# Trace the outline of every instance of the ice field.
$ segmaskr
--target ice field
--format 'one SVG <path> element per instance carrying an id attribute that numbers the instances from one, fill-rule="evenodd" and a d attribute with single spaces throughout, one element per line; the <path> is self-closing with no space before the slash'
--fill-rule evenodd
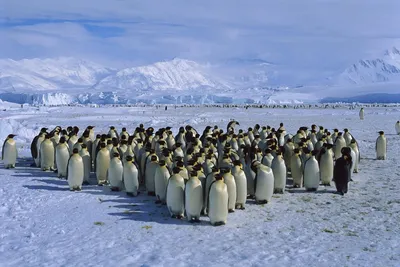
<path id="1" fill-rule="evenodd" d="M 23 107 L 19 105 L 1 103 L 0 136 L 2 142 L 9 133 L 17 134 L 19 158 L 16 169 L 6 170 L 0 163 L 0 266 L 236 266 L 400 266 L 400 136 L 395 134 L 395 122 L 400 119 L 400 107 L 365 107 L 365 120 L 360 120 L 358 114 L 360 108 L 352 109 L 348 107 L 299 109 L 267 108 L 169 107 L 166 112 L 163 107 Z M 201 217 L 202 223 L 192 224 L 185 220 L 171 219 L 167 207 L 154 203 L 155 198 L 145 195 L 144 191 L 136 198 L 127 197 L 125 192 L 113 192 L 107 187 L 98 187 L 92 172 L 93 185 L 85 186 L 81 192 L 70 192 L 66 181 L 57 178 L 55 173 L 30 167 L 32 160 L 29 149 L 31 141 L 43 126 L 52 129 L 56 126 L 78 126 L 82 131 L 89 125 L 96 125 L 95 133 L 107 132 L 110 125 L 115 126 L 119 132 L 125 126 L 131 134 L 141 122 L 146 128 L 151 126 L 155 129 L 171 126 L 175 135 L 180 126 L 192 125 L 200 134 L 207 125 L 217 125 L 225 130 L 230 119 L 236 119 L 244 130 L 257 124 L 278 127 L 282 121 L 288 133 L 294 134 L 300 126 L 322 125 L 330 130 L 348 128 L 359 144 L 361 153 L 360 172 L 352 176 L 354 181 L 349 184 L 349 193 L 344 196 L 333 194 L 336 186 L 320 186 L 317 192 L 307 192 L 303 189 L 292 190 L 289 182 L 284 194 L 274 194 L 272 202 L 264 205 L 255 205 L 253 200 L 248 200 L 245 210 L 238 210 L 229 214 L 227 224 L 219 227 L 210 226 L 208 217 Z M 388 159 L 384 161 L 375 161 L 375 141 L 380 130 L 384 130 L 388 144 Z"/>

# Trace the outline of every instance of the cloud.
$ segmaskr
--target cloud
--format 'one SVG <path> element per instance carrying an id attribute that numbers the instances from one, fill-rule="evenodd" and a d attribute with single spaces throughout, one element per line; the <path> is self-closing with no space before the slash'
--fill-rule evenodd
<path id="1" fill-rule="evenodd" d="M 7 37 L 0 40 L 0 57 L 22 58 L 27 57 L 73 56 L 86 58 L 100 62 L 132 62 L 138 64 L 179 57 L 203 61 L 216 61 L 234 57 L 258 57 L 280 65 L 301 68 L 315 68 L 338 69 L 359 59 L 381 54 L 383 49 L 399 44 L 400 34 L 398 10 L 400 10 L 400 0 L 384 0 L 380 1 L 364 0 L 341 1 L 337 0 L 315 0 L 289 1 L 255 0 L 251 1 L 227 0 L 216 1 L 212 0 L 194 1 L 177 0 L 163 1 L 146 0 L 142 1 L 71 0 L 67 1 L 41 0 L 30 1 L 28 9 L 25 0 L 14 0 L 5 2 L 0 13 L 0 35 Z"/>

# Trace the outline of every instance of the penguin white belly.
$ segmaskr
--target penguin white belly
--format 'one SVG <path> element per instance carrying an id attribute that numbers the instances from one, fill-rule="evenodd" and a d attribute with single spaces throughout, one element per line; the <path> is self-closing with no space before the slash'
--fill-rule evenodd
<path id="1" fill-rule="evenodd" d="M 82 150 L 80 154 L 81 155 L 84 166 L 84 181 L 88 183 L 89 183 L 90 179 L 91 164 L 91 160 L 90 155 L 86 149 L 86 151 Z M 82 152 L 83 151 L 85 152 Z"/>
<path id="2" fill-rule="evenodd" d="M 273 172 L 271 168 L 267 166 L 259 166 L 258 169 L 257 173 L 255 191 L 255 195 L 256 203 L 266 203 L 270 202 L 274 191 L 274 177 Z"/>
<path id="3" fill-rule="evenodd" d="M 40 162 L 41 168 L 41 169 L 45 171 L 48 170 L 52 170 L 54 167 L 54 146 L 52 142 L 48 140 L 43 142 L 42 141 L 40 155 L 41 164 Z"/>
<path id="4" fill-rule="evenodd" d="M 36 166 L 38 167 L 42 166 L 39 164 L 41 164 L 40 155 L 40 150 L 41 144 L 44 140 L 44 137 L 39 137 L 37 141 L 37 145 L 36 143 L 37 149 L 37 158 L 34 159 Z"/>
<path id="5" fill-rule="evenodd" d="M 123 168 L 121 160 L 117 157 L 113 157 L 115 158 L 111 159 L 108 171 L 108 178 L 110 185 L 111 189 L 113 190 L 120 191 L 123 183 L 122 178 L 123 172 Z"/>
<path id="6" fill-rule="evenodd" d="M 284 192 L 286 185 L 286 168 L 283 159 L 281 160 L 274 160 L 272 163 L 272 168 L 274 179 L 274 192 L 280 193 L 284 193 Z"/>
<path id="7" fill-rule="evenodd" d="M 326 152 L 321 156 L 320 163 L 320 169 L 321 183 L 324 185 L 330 185 L 331 182 L 333 177 L 334 162 L 333 161 L 332 154 L 328 152 Z"/>
<path id="8" fill-rule="evenodd" d="M 150 193 L 155 193 L 155 175 L 158 165 L 158 164 L 154 162 L 149 162 L 151 163 L 147 163 L 146 167 L 145 176 L 145 180 L 146 190 Z"/>
<path id="9" fill-rule="evenodd" d="M 184 202 L 185 186 L 183 176 L 182 178 L 179 174 L 179 177 L 171 178 L 173 177 L 170 178 L 167 186 L 167 198 L 166 200 L 168 209 L 172 217 L 173 216 L 182 216 L 183 218 L 185 206 L 184 208 Z"/>
<path id="10" fill-rule="evenodd" d="M 228 190 L 226 184 L 221 181 L 215 181 L 211 186 L 209 194 L 208 213 L 209 218 L 212 225 L 226 224 L 227 220 L 228 212 Z"/>
<path id="11" fill-rule="evenodd" d="M 360 110 L 359 115 L 360 119 L 363 120 L 364 120 L 364 111 L 362 110 Z"/>
<path id="12" fill-rule="evenodd" d="M 334 146 L 334 151 L 333 149 L 334 153 L 335 159 L 337 159 L 341 157 L 341 149 L 346 146 L 346 144 L 344 138 L 340 138 L 340 140 L 337 139 Z"/>
<path id="13" fill-rule="evenodd" d="M 300 187 L 301 189 L 303 182 L 303 175 L 302 162 L 300 156 L 295 156 L 294 154 L 291 159 L 291 173 L 293 180 L 293 186 L 296 187 Z"/>
<path id="14" fill-rule="evenodd" d="M 192 178 L 186 183 L 185 188 L 185 206 L 186 214 L 188 221 L 194 220 L 197 221 L 200 219 L 200 214 L 203 207 L 203 188 L 201 183 L 199 179 L 194 179 Z"/>
<path id="15" fill-rule="evenodd" d="M 69 157 L 69 151 L 65 144 L 63 145 L 58 145 L 56 149 L 56 159 L 58 175 L 59 178 L 64 177 L 66 177 Z"/>
<path id="16" fill-rule="evenodd" d="M 317 160 L 313 157 L 312 157 L 305 162 L 304 175 L 304 186 L 306 190 L 316 190 L 319 186 L 320 176 L 320 172 Z"/>
<path id="17" fill-rule="evenodd" d="M 357 160 L 357 157 L 355 152 L 352 148 L 351 150 L 351 154 L 350 154 L 352 159 L 352 163 L 350 171 L 350 173 L 353 173 L 355 169 L 355 165 Z"/>
<path id="18" fill-rule="evenodd" d="M 232 172 L 233 175 L 235 180 L 236 186 L 236 207 L 237 209 L 239 205 L 242 210 L 243 210 L 247 199 L 247 182 L 245 174 L 243 170 L 234 168 Z"/>
<path id="19" fill-rule="evenodd" d="M 231 175 L 233 174 L 227 173 L 229 174 L 224 174 L 224 181 L 227 186 L 228 194 L 228 211 L 230 212 L 234 212 L 236 204 L 236 197 L 237 199 L 236 193 L 237 195 L 236 188 L 236 184 L 233 176 Z"/>
<path id="20" fill-rule="evenodd" d="M 376 155 L 378 160 L 386 160 L 386 153 L 387 149 L 386 142 L 386 138 L 382 137 L 378 137 L 377 141 L 376 142 Z"/>
<path id="21" fill-rule="evenodd" d="M 138 192 L 139 184 L 138 175 L 138 171 L 135 165 L 131 162 L 127 162 L 123 167 L 123 179 L 125 187 L 125 189 L 128 194 L 132 194 L 133 196 L 137 196 Z"/>
<path id="22" fill-rule="evenodd" d="M 166 192 L 167 188 L 168 180 L 170 176 L 168 169 L 165 167 L 157 166 L 155 173 L 155 179 L 154 177 L 155 183 L 155 192 L 157 199 L 161 201 L 163 203 L 165 203 L 166 199 Z"/>
<path id="23" fill-rule="evenodd" d="M 5 143 L 4 147 L 3 156 L 3 161 L 6 168 L 11 168 L 15 167 L 17 156 L 17 150 L 15 140 L 7 140 Z"/>
<path id="24" fill-rule="evenodd" d="M 358 171 L 358 165 L 360 160 L 359 156 L 360 157 L 359 151 L 357 147 L 354 147 L 353 149 L 356 155 L 356 157 L 357 158 L 353 159 L 354 167 L 354 173 L 358 173 L 359 169 Z"/>
<path id="25" fill-rule="evenodd" d="M 105 150 L 101 149 L 98 153 L 96 159 L 96 175 L 98 182 L 99 183 L 103 183 L 107 181 L 107 173 L 110 163 L 110 156 L 108 151 L 106 148 Z"/>
<path id="26" fill-rule="evenodd" d="M 84 174 L 84 171 L 83 162 L 80 156 L 79 155 L 77 156 L 72 156 L 68 164 L 68 178 L 67 178 L 70 189 L 71 190 L 80 190 L 82 186 Z"/>

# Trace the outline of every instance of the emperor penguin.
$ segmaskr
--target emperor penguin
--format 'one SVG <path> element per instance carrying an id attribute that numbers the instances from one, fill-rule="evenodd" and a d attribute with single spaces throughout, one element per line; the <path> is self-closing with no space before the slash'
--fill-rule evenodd
<path id="1" fill-rule="evenodd" d="M 295 147 L 294 152 L 291 158 L 291 173 L 293 180 L 293 187 L 297 188 L 301 188 L 303 184 L 303 175 L 302 158 L 300 154 L 300 149 Z"/>
<path id="2" fill-rule="evenodd" d="M 123 183 L 123 167 L 122 162 L 120 158 L 120 154 L 118 152 L 114 152 L 113 157 L 111 158 L 109 167 L 108 172 L 108 179 L 111 189 L 111 191 L 120 191 L 122 187 Z"/>
<path id="3" fill-rule="evenodd" d="M 90 183 L 91 162 L 91 160 L 87 145 L 86 144 L 82 144 L 81 149 L 79 152 L 79 153 L 82 158 L 82 159 L 84 166 L 84 176 L 83 185 L 89 185 Z"/>
<path id="4" fill-rule="evenodd" d="M 354 167 L 353 173 L 357 173 L 359 172 L 358 166 L 360 162 L 360 153 L 359 149 L 358 144 L 354 138 L 351 141 L 350 146 L 349 146 L 355 153 L 355 155 L 356 157 L 352 159 Z"/>
<path id="5" fill-rule="evenodd" d="M 110 126 L 108 134 L 112 137 L 110 138 L 117 138 L 118 142 L 119 140 L 119 136 L 114 126 Z"/>
<path id="6" fill-rule="evenodd" d="M 234 161 L 234 166 L 232 170 L 232 174 L 235 180 L 236 188 L 236 200 L 235 209 L 239 209 L 244 210 L 247 197 L 247 182 L 245 174 L 242 167 L 242 164 L 239 159 Z"/>
<path id="7" fill-rule="evenodd" d="M 13 138 L 17 135 L 11 134 L 9 134 L 3 144 L 2 151 L 2 159 L 4 163 L 5 168 L 7 169 L 11 168 L 15 168 L 17 157 L 17 152 L 16 143 L 14 139 Z"/>
<path id="8" fill-rule="evenodd" d="M 104 143 L 100 143 L 100 149 L 97 154 L 96 161 L 96 175 L 98 183 L 101 186 L 107 183 L 107 173 L 110 163 L 110 153 L 106 146 L 107 145 L 103 142 Z"/>
<path id="9" fill-rule="evenodd" d="M 123 166 L 123 179 L 125 187 L 126 193 L 129 196 L 137 196 L 139 187 L 138 170 L 136 166 L 133 162 L 133 156 L 129 155 L 127 155 L 125 164 Z"/>
<path id="10" fill-rule="evenodd" d="M 333 178 L 333 174 L 334 164 L 333 158 L 332 145 L 328 144 L 325 144 L 323 148 L 320 150 L 319 155 L 319 165 L 321 181 L 322 185 L 329 186 Z"/>
<path id="11" fill-rule="evenodd" d="M 124 135 L 126 140 L 128 140 L 129 136 L 129 132 L 128 134 L 126 127 L 123 127 L 121 132 L 119 136 L 120 136 L 121 140 Z"/>
<path id="12" fill-rule="evenodd" d="M 396 134 L 400 135 L 400 121 L 397 121 L 395 125 L 395 128 Z"/>
<path id="13" fill-rule="evenodd" d="M 86 130 L 89 134 L 89 137 L 92 141 L 93 143 L 96 139 L 96 136 L 94 132 L 94 130 L 95 126 L 87 126 Z"/>
<path id="14" fill-rule="evenodd" d="M 232 132 L 230 131 L 234 132 L 236 126 L 240 126 L 239 122 L 235 121 L 236 120 L 232 120 L 228 123 L 227 128 L 227 133 Z"/>
<path id="15" fill-rule="evenodd" d="M 286 185 L 286 168 L 284 160 L 282 156 L 282 152 L 278 151 L 275 153 L 277 154 L 272 163 L 271 167 L 273 172 L 274 180 L 274 192 L 277 193 L 284 193 Z"/>
<path id="16" fill-rule="evenodd" d="M 155 178 L 154 176 L 155 184 L 155 193 L 157 200 L 156 199 L 156 204 L 160 203 L 164 205 L 166 204 L 166 193 L 168 181 L 171 175 L 166 165 L 166 164 L 165 160 L 160 160 L 155 172 Z"/>
<path id="17" fill-rule="evenodd" d="M 307 191 L 315 191 L 318 189 L 320 180 L 320 170 L 318 164 L 318 162 L 315 157 L 318 153 L 318 151 L 313 149 L 311 157 L 307 160 L 305 161 L 304 166 L 304 186 Z"/>
<path id="18" fill-rule="evenodd" d="M 70 155 L 69 147 L 64 136 L 62 136 L 57 146 L 56 147 L 56 161 L 58 176 L 59 178 L 66 177 L 67 173 L 67 168 L 68 162 Z"/>
<path id="19" fill-rule="evenodd" d="M 226 224 L 227 220 L 228 212 L 228 198 L 229 198 L 227 185 L 224 183 L 222 174 L 218 173 L 215 177 L 216 180 L 211 184 L 208 196 L 208 216 L 210 219 L 210 223 L 214 226 L 222 225 Z"/>
<path id="20" fill-rule="evenodd" d="M 32 158 L 34 159 L 34 165 L 31 166 L 41 167 L 40 166 L 40 161 L 39 154 L 40 146 L 38 150 L 38 143 L 39 139 L 41 139 L 40 144 L 44 139 L 44 137 L 47 131 L 47 128 L 41 128 L 40 133 L 36 136 L 34 138 L 31 143 L 31 148 L 30 146 Z"/>
<path id="21" fill-rule="evenodd" d="M 39 152 L 40 158 L 40 162 L 41 170 L 46 171 L 50 170 L 54 170 L 54 161 L 55 163 L 54 157 L 55 153 L 54 152 L 54 145 L 52 141 L 49 139 L 51 138 L 50 134 L 46 134 L 45 138 L 41 144 L 40 147 L 40 154 Z"/>
<path id="22" fill-rule="evenodd" d="M 364 108 L 362 107 L 359 112 L 359 114 L 360 120 L 364 120 Z"/>
<path id="23" fill-rule="evenodd" d="M 79 153 L 78 149 L 74 149 L 72 154 L 69 159 L 68 163 L 67 174 L 67 178 L 70 190 L 73 191 L 80 191 L 82 186 L 84 174 L 84 168 L 82 159 Z"/>
<path id="24" fill-rule="evenodd" d="M 274 156 L 270 153 L 272 152 L 270 148 L 268 148 L 265 150 L 265 154 L 261 162 L 263 164 L 269 167 L 273 166 L 272 165 L 272 162 L 274 158 Z"/>
<path id="25" fill-rule="evenodd" d="M 169 178 L 167 186 L 166 201 L 167 206 L 172 218 L 182 219 L 184 215 L 185 207 L 184 203 L 185 195 L 185 183 L 183 177 L 179 173 L 181 168 L 175 167 L 173 169 L 173 175 Z"/>
<path id="26" fill-rule="evenodd" d="M 375 145 L 377 159 L 380 160 L 386 160 L 387 154 L 387 143 L 386 138 L 383 131 L 380 131 L 379 134 L 378 138 L 376 140 L 376 147 Z"/>
<path id="27" fill-rule="evenodd" d="M 193 222 L 200 222 L 200 216 L 203 206 L 203 189 L 202 184 L 198 177 L 198 171 L 193 169 L 190 173 L 190 177 L 188 181 L 185 186 L 185 206 L 186 214 L 188 221 Z"/>
<path id="28" fill-rule="evenodd" d="M 212 167 L 212 172 L 207 175 L 206 177 L 206 181 L 203 193 L 204 199 L 204 208 L 205 206 L 203 213 L 206 214 L 207 214 L 208 202 L 208 196 L 211 185 L 215 180 L 215 176 L 219 173 L 219 169 L 215 166 Z"/>
<path id="29" fill-rule="evenodd" d="M 346 147 L 346 142 L 342 135 L 342 132 L 339 132 L 334 144 L 334 150 L 333 150 L 335 158 L 336 159 L 340 157 L 341 157 L 341 149 L 344 147 Z"/>
<path id="30" fill-rule="evenodd" d="M 158 157 L 154 154 L 150 156 L 150 161 L 147 165 L 146 163 L 145 176 L 145 181 L 146 189 L 148 193 L 149 196 L 155 196 L 155 177 L 156 171 L 159 166 L 158 161 Z"/>
<path id="31" fill-rule="evenodd" d="M 347 146 L 342 149 L 342 156 L 336 160 L 334 168 L 334 175 L 333 179 L 335 183 L 337 191 L 337 193 L 341 194 L 343 196 L 348 190 L 348 183 L 351 179 L 351 175 L 350 168 L 351 170 L 352 160 L 350 154 L 350 150 Z"/>
<path id="32" fill-rule="evenodd" d="M 348 129 L 346 129 L 348 128 L 344 129 L 344 133 L 343 136 L 346 142 L 346 146 L 349 146 L 351 141 L 353 138 Z"/>
<path id="33" fill-rule="evenodd" d="M 269 167 L 264 165 L 257 161 L 256 160 L 253 164 L 253 168 L 255 168 L 256 175 L 255 182 L 255 196 L 256 204 L 265 204 L 271 201 L 274 190 L 274 177 L 272 169 Z"/>
<path id="34" fill-rule="evenodd" d="M 71 149 L 72 151 L 73 149 L 75 144 L 77 143 L 79 138 L 78 137 L 76 133 L 77 132 L 72 131 L 70 134 L 68 141 L 68 144 Z"/>
<path id="35" fill-rule="evenodd" d="M 230 213 L 235 211 L 235 207 L 236 201 L 237 196 L 236 185 L 234 177 L 231 173 L 231 169 L 229 168 L 224 168 L 223 171 L 223 178 L 224 182 L 227 186 L 228 194 L 228 212 L 230 212 Z"/>

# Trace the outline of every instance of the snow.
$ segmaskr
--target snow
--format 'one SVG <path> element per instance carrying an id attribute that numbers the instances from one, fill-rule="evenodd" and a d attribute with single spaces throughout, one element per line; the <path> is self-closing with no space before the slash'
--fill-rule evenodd
<path id="1" fill-rule="evenodd" d="M 141 106 L 113 108 L 69 107 L 19 107 L 2 103 L 6 109 L 1 111 L 0 130 L 2 141 L 7 133 L 15 133 L 20 157 L 16 169 L 6 171 L 1 164 L 0 177 L 2 184 L 0 191 L 0 266 L 108 266 L 112 265 L 125 266 L 343 266 L 398 266 L 400 205 L 400 165 L 398 154 L 400 147 L 400 136 L 394 134 L 394 124 L 400 117 L 400 109 L 396 107 L 365 107 L 365 121 L 358 120 L 358 110 L 341 105 L 335 108 L 287 109 L 195 107 L 169 107 L 167 111 L 162 108 Z M 29 149 L 31 138 L 44 126 L 48 127 L 76 125 L 82 129 L 88 125 L 95 125 L 96 133 L 105 132 L 111 124 L 120 129 L 125 125 L 131 133 L 139 123 L 156 128 L 168 126 L 176 133 L 179 127 L 189 123 L 199 131 L 208 125 L 218 125 L 224 129 L 231 118 L 239 121 L 243 130 L 256 124 L 276 126 L 283 121 L 288 132 L 293 133 L 300 126 L 315 124 L 329 128 L 348 129 L 359 142 L 361 153 L 360 173 L 354 174 L 348 194 L 343 197 L 333 194 L 334 188 L 321 186 L 316 193 L 306 192 L 302 189 L 292 190 L 289 186 L 284 195 L 274 195 L 272 202 L 265 205 L 256 205 L 249 200 L 245 210 L 229 214 L 227 225 L 213 228 L 204 216 L 200 224 L 191 224 L 185 221 L 170 218 L 165 206 L 156 205 L 153 198 L 141 194 L 136 198 L 129 198 L 122 192 L 111 192 L 107 187 L 87 186 L 80 192 L 70 192 L 66 181 L 57 179 L 55 174 L 30 167 L 31 161 Z M 375 140 L 379 130 L 384 130 L 388 141 L 388 159 L 384 161 L 375 161 Z"/>

